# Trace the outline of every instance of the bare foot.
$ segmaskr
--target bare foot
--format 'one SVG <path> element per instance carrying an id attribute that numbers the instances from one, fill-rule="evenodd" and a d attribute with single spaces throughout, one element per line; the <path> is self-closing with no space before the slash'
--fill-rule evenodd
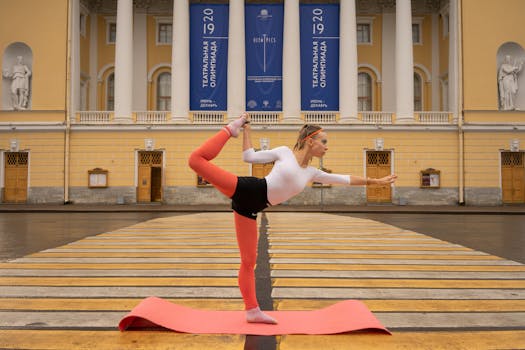
<path id="1" fill-rule="evenodd" d="M 258 323 L 273 324 L 277 324 L 277 320 L 262 312 L 258 306 L 257 308 L 251 309 L 246 311 L 246 319 L 248 323 Z"/>
<path id="2" fill-rule="evenodd" d="M 237 119 L 229 123 L 226 127 L 230 133 L 232 137 L 236 137 L 235 138 L 239 135 L 241 127 L 243 126 L 246 121 L 246 118 L 244 114 Z"/>

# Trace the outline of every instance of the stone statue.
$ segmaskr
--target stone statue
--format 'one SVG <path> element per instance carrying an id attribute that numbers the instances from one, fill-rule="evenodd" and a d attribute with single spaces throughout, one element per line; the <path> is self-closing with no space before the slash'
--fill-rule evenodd
<path id="1" fill-rule="evenodd" d="M 18 110 L 23 110 L 27 109 L 29 101 L 29 77 L 31 76 L 31 72 L 29 68 L 23 63 L 23 56 L 17 56 L 17 63 L 13 66 L 11 74 L 8 70 L 3 70 L 3 77 L 12 80 L 11 85 L 11 93 L 12 99 L 13 109 Z"/>
<path id="2" fill-rule="evenodd" d="M 522 68 L 523 62 L 511 62 L 511 56 L 506 54 L 504 61 L 501 65 L 498 72 L 498 82 L 499 94 L 500 110 L 515 110 L 514 97 L 517 92 L 518 88 L 518 74 Z"/>

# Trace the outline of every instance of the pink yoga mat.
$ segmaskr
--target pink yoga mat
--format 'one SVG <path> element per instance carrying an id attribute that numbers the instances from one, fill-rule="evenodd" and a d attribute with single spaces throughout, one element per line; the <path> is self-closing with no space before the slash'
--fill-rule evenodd
<path id="1" fill-rule="evenodd" d="M 211 311 L 194 309 L 172 303 L 156 297 L 149 297 L 140 302 L 133 310 L 120 321 L 119 326 L 120 330 L 160 327 L 183 333 L 210 334 L 278 335 L 291 334 L 335 334 L 361 330 L 377 330 L 389 334 L 391 333 L 382 325 L 362 302 L 354 300 L 343 301 L 322 309 L 311 311 L 268 311 L 267 313 L 279 321 L 277 325 L 246 323 L 244 311 Z"/>

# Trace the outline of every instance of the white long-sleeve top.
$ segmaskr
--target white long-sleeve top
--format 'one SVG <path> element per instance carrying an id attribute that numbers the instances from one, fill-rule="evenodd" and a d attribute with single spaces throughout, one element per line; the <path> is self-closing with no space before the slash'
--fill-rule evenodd
<path id="1" fill-rule="evenodd" d="M 311 166 L 301 167 L 298 163 L 292 150 L 285 146 L 283 146 L 268 150 L 255 152 L 253 148 L 248 149 L 243 152 L 243 161 L 250 163 L 264 163 L 275 162 L 272 171 L 266 176 L 267 188 L 267 197 L 271 205 L 276 205 L 285 201 L 298 194 L 305 188 L 308 183 L 313 181 L 326 184 L 350 184 L 350 175 L 331 174 Z"/>

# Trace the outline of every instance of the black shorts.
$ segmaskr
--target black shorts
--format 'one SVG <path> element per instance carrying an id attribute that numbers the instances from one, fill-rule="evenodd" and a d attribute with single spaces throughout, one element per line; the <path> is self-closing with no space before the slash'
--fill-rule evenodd
<path id="1" fill-rule="evenodd" d="M 231 198 L 232 200 L 232 209 L 239 214 L 248 218 L 255 219 L 257 218 L 257 213 L 268 207 L 267 190 L 267 184 L 265 179 L 253 177 L 244 177 L 240 176 L 237 185 L 235 192 Z"/>

